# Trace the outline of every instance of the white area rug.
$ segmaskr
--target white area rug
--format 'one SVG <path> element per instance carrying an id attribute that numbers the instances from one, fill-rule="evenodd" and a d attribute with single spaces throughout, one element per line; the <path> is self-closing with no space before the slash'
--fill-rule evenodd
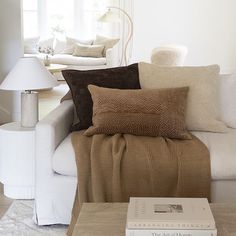
<path id="1" fill-rule="evenodd" d="M 66 236 L 67 226 L 60 225 L 44 226 L 38 226 L 34 223 L 32 219 L 33 215 L 33 206 L 34 202 L 32 201 L 21 200 L 17 200 L 12 203 L 12 204 L 6 213 L 2 218 L 0 221 L 0 235 L 9 236 Z"/>

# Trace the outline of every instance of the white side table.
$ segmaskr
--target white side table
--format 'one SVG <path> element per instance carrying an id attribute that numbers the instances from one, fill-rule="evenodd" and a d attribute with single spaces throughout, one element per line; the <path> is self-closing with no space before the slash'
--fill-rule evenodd
<path id="1" fill-rule="evenodd" d="M 4 195 L 11 198 L 16 199 L 34 199 L 35 183 L 35 129 L 29 128 L 25 128 L 21 127 L 20 123 L 14 122 L 15 123 L 10 123 L 0 126 L 0 180 L 4 185 Z"/>

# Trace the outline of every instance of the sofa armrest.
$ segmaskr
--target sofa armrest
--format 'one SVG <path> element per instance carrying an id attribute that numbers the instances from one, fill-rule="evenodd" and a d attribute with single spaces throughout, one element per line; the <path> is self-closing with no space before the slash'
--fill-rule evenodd
<path id="1" fill-rule="evenodd" d="M 74 106 L 72 100 L 68 100 L 63 102 L 54 110 L 43 119 L 36 125 L 36 188 L 40 181 L 44 183 L 44 180 L 51 177 L 54 173 L 52 167 L 52 157 L 54 152 L 57 147 L 64 139 L 68 135 L 70 131 L 71 125 L 73 124 L 74 116 Z"/>
<path id="2" fill-rule="evenodd" d="M 106 52 L 106 56 L 107 66 L 108 68 L 113 67 L 119 66 L 118 63 L 119 65 L 118 60 L 118 58 L 116 54 L 117 50 L 115 46 L 114 47 L 107 50 Z"/>

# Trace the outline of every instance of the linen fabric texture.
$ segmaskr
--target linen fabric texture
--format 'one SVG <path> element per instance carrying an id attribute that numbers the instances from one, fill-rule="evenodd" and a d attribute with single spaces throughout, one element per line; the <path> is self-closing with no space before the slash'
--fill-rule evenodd
<path id="1" fill-rule="evenodd" d="M 84 45 L 77 43 L 76 42 L 73 54 L 73 56 L 84 57 L 94 57 L 98 58 L 103 57 L 103 53 L 104 47 L 103 45 Z"/>
<path id="2" fill-rule="evenodd" d="M 138 67 L 137 63 L 129 66 L 112 68 L 107 69 L 93 70 L 84 71 L 74 70 L 67 70 L 61 71 L 66 81 L 70 88 L 70 91 L 69 93 L 64 96 L 68 99 L 70 96 L 70 92 L 72 96 L 79 122 L 72 126 L 72 131 L 86 129 L 92 126 L 93 103 L 92 100 L 91 95 L 88 89 L 88 85 L 90 84 L 102 87 L 124 89 L 140 89 L 139 76 Z"/>
<path id="3" fill-rule="evenodd" d="M 137 136 L 126 134 L 107 135 L 101 134 L 88 137 L 83 134 L 84 131 L 72 132 L 72 142 L 75 152 L 75 157 L 77 169 L 77 189 L 72 214 L 71 223 L 68 230 L 67 235 L 78 235 L 74 230 L 82 204 L 86 202 L 128 202 L 130 197 L 193 197 L 206 198 L 210 199 L 211 173 L 209 152 L 206 146 L 198 139 L 193 135 L 191 140 L 181 140 L 158 137 Z"/>
<path id="4" fill-rule="evenodd" d="M 160 67 L 156 65 L 143 62 L 139 63 L 140 86 L 145 89 L 150 88 L 156 88 L 189 87 L 189 91 L 187 103 L 186 118 L 187 130 L 198 131 L 223 132 L 227 132 L 227 126 L 220 119 L 220 107 L 219 88 L 220 84 L 219 73 L 220 69 L 218 65 L 205 66 L 199 67 Z"/>
<path id="5" fill-rule="evenodd" d="M 188 91 L 187 87 L 182 88 L 160 89 L 123 90 L 115 89 L 101 88 L 90 84 L 88 87 L 92 96 L 93 104 L 93 125 L 85 133 L 85 135 L 89 136 L 97 134 L 108 134 L 108 135 L 120 133 L 125 134 L 131 134 L 141 136 L 159 136 L 176 139 L 190 139 L 191 137 L 188 133 L 185 127 L 185 111 Z"/>
<path id="6" fill-rule="evenodd" d="M 108 38 L 103 36 L 97 35 L 95 41 L 94 39 L 93 45 L 104 45 L 103 56 L 105 57 L 106 55 L 106 51 L 116 45 L 119 41 L 118 37 L 117 39 Z"/>

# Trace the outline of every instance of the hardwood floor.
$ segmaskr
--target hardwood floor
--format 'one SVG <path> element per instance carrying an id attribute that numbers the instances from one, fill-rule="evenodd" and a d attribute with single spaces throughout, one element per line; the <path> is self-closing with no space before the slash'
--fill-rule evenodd
<path id="1" fill-rule="evenodd" d="M 39 119 L 41 119 L 44 117 L 57 106 L 60 104 L 60 101 L 63 96 L 67 93 L 68 89 L 68 87 L 66 83 L 64 82 L 60 82 L 60 85 L 52 89 L 53 90 L 41 91 L 39 93 Z M 4 196 L 3 191 L 3 186 L 0 182 L 0 218 L 3 216 L 10 206 L 12 204 L 13 200 L 8 198 Z"/>

